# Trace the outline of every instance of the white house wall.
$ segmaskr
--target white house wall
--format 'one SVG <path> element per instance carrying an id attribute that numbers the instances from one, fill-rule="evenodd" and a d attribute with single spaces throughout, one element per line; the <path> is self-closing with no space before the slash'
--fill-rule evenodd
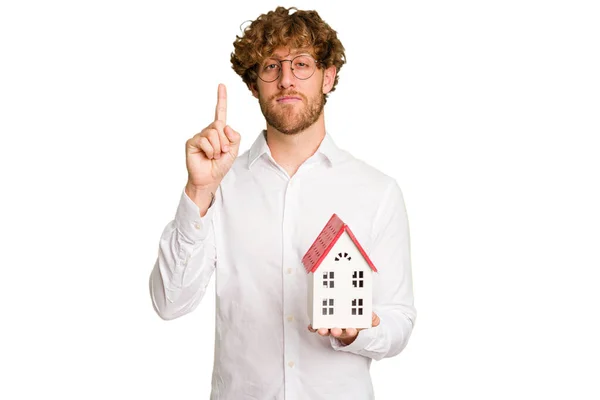
<path id="1" fill-rule="evenodd" d="M 314 316 L 313 295 L 315 282 L 314 281 L 314 274 L 310 272 L 307 276 L 308 281 L 307 284 L 308 291 L 307 296 L 307 308 L 309 320 L 311 323 L 314 321 L 313 316 Z"/>
<path id="2" fill-rule="evenodd" d="M 311 275 L 309 286 L 309 316 L 313 322 L 313 328 L 331 328 L 335 327 L 344 328 L 350 327 L 357 328 L 366 328 L 371 326 L 372 312 L 372 271 L 347 233 L 344 232 L 315 273 Z M 323 298 L 334 299 L 334 315 L 322 315 L 322 302 Z M 323 272 L 334 271 L 334 288 L 324 288 L 322 282 Z M 351 315 L 352 299 L 363 298 L 362 315 Z M 354 271 L 363 271 L 363 288 L 353 288 L 352 283 L 352 276 Z M 348 253 L 349 261 L 345 258 L 335 261 L 337 253 Z M 315 296 L 310 294 L 311 286 Z M 310 304 L 314 297 L 314 303 Z"/>

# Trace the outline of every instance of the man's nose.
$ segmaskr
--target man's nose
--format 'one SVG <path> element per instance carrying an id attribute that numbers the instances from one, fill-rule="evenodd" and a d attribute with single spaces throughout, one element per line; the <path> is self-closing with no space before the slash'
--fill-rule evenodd
<path id="1" fill-rule="evenodd" d="M 292 70 L 292 65 L 291 61 L 287 60 L 283 60 L 281 63 L 281 72 L 278 83 L 278 87 L 281 89 L 285 89 L 295 85 L 295 80 L 296 78 Z"/>

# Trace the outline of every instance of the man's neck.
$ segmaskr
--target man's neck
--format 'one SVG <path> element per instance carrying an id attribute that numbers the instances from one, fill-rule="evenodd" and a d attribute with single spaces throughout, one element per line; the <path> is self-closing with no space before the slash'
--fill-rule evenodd
<path id="1" fill-rule="evenodd" d="M 315 123 L 305 130 L 293 135 L 283 134 L 271 126 L 267 125 L 266 139 L 272 156 L 279 166 L 285 169 L 289 176 L 293 176 L 302 164 L 315 153 L 325 136 L 324 114 L 322 113 L 319 118 Z"/>

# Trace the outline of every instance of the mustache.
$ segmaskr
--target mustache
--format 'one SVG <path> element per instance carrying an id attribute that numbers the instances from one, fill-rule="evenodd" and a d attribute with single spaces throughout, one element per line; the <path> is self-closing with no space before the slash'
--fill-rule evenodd
<path id="1" fill-rule="evenodd" d="M 274 100 L 281 97 L 292 96 L 299 97 L 303 99 L 305 101 L 307 100 L 306 96 L 301 93 L 294 91 L 289 91 L 285 92 L 282 92 L 272 95 L 269 100 Z"/>

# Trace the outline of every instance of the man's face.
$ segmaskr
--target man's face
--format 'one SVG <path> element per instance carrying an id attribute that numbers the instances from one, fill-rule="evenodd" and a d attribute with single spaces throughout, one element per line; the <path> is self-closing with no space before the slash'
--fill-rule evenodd
<path id="1" fill-rule="evenodd" d="M 272 82 L 264 82 L 258 78 L 255 87 L 251 89 L 255 97 L 259 99 L 261 110 L 268 124 L 284 134 L 292 135 L 307 129 L 317 121 L 323 111 L 324 103 L 324 94 L 330 92 L 335 76 L 335 66 L 324 70 L 317 67 L 313 75 L 307 79 L 298 79 L 292 72 L 291 62 L 281 62 L 282 69 L 279 78 Z M 297 50 L 285 48 L 280 48 L 275 51 L 269 59 L 282 60 L 290 60 L 301 54 L 311 54 L 309 50 L 303 49 Z"/>

